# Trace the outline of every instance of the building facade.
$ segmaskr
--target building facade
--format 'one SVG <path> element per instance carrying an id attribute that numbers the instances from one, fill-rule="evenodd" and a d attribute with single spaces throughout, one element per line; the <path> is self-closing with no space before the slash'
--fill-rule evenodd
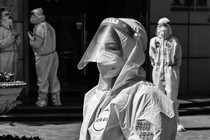
<path id="1" fill-rule="evenodd" d="M 210 82 L 210 46 L 209 48 L 210 41 L 209 37 L 210 31 L 210 1 L 206 0 L 150 0 L 150 6 L 149 14 L 150 12 L 149 29 L 150 37 L 154 36 L 155 31 L 157 22 L 159 18 L 163 17 L 167 17 L 171 20 L 173 34 L 178 38 L 182 46 L 182 53 L 183 53 L 181 70 L 180 89 L 180 94 L 189 96 L 192 95 L 210 95 L 210 88 L 207 86 Z"/>
<path id="2" fill-rule="evenodd" d="M 90 64 L 85 70 L 81 71 L 77 70 L 76 66 L 102 20 L 107 17 L 123 17 L 134 18 L 140 21 L 146 28 L 148 35 L 148 39 L 152 38 L 155 34 L 157 22 L 161 17 L 166 17 L 170 19 L 172 27 L 173 33 L 181 42 L 183 55 L 182 60 L 180 84 L 180 95 L 188 96 L 195 95 L 210 95 L 210 89 L 207 84 L 210 83 L 210 46 L 209 48 L 210 39 L 208 39 L 210 32 L 210 1 L 204 0 L 135 0 L 131 1 L 127 0 L 118 0 L 114 1 L 108 0 L 102 2 L 104 3 L 85 0 L 73 0 L 70 5 L 68 0 L 0 0 L 0 9 L 1 11 L 5 9 L 10 11 L 14 14 L 15 27 L 21 36 L 22 42 L 19 51 L 19 69 L 18 80 L 22 80 L 27 81 L 28 85 L 24 92 L 25 97 L 32 97 L 37 88 L 36 83 L 36 77 L 34 63 L 34 56 L 31 47 L 29 46 L 28 37 L 25 31 L 33 29 L 33 26 L 29 24 L 30 11 L 35 8 L 42 7 L 47 18 L 47 21 L 52 24 L 56 31 L 57 37 L 57 49 L 60 62 L 58 74 L 61 84 L 62 92 L 76 92 L 74 91 L 84 92 L 90 89 L 97 83 L 98 78 L 94 75 L 98 72 L 93 70 L 93 66 Z M 145 68 L 147 72 L 147 80 L 151 80 L 151 67 L 148 55 L 148 49 L 146 50 L 147 60 L 145 63 Z"/>

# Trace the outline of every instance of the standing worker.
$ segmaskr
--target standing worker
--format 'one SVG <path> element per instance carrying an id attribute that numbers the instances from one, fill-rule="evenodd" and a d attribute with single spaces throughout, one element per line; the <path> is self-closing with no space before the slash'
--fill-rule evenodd
<path id="1" fill-rule="evenodd" d="M 31 15 L 30 22 L 35 25 L 33 32 L 28 32 L 28 35 L 30 39 L 30 45 L 31 45 L 34 52 L 36 64 L 35 64 L 37 76 L 37 84 L 39 88 L 38 91 L 38 99 L 36 103 L 37 107 L 43 107 L 47 106 L 48 100 L 48 95 L 50 92 L 51 96 L 52 105 L 57 106 L 61 106 L 60 97 L 60 83 L 57 76 L 57 72 L 59 63 L 59 60 L 58 55 L 56 51 L 56 36 L 55 31 L 51 25 L 47 22 L 45 20 L 45 15 L 44 17 L 42 8 L 38 8 L 31 11 Z"/>
<path id="2" fill-rule="evenodd" d="M 144 50 L 146 50 L 147 39 L 147 35 L 145 30 L 141 23 L 140 23 L 134 19 L 122 18 L 105 18 L 102 22 L 80 61 L 77 68 L 82 69 L 91 61 L 97 65 L 100 75 L 98 84 L 85 94 L 83 110 L 83 120 L 80 132 L 80 136 L 79 140 L 149 140 L 175 140 L 176 134 L 176 119 L 173 101 L 167 97 L 164 93 L 155 86 L 145 80 L 146 74 L 142 66 L 145 60 Z"/>
<path id="3" fill-rule="evenodd" d="M 153 66 L 152 77 L 153 83 L 161 89 L 170 99 L 174 101 L 176 107 L 177 119 L 178 126 L 177 129 L 179 131 L 185 131 L 184 127 L 180 123 L 178 108 L 179 104 L 177 99 L 178 95 L 180 76 L 180 68 L 182 60 L 182 51 L 180 43 L 176 37 L 172 36 L 172 30 L 171 28 L 169 19 L 164 17 L 159 20 L 156 32 L 157 37 L 153 37 L 150 41 L 150 45 L 149 52 L 152 68 Z"/>
<path id="4" fill-rule="evenodd" d="M 0 72 L 5 72 L 14 74 L 14 79 L 16 80 L 17 75 L 18 71 L 18 46 L 20 45 L 21 41 L 19 34 L 17 33 L 16 32 L 13 27 L 13 17 L 11 12 L 7 11 L 2 11 L 1 13 L 1 17 L 0 36 Z"/>

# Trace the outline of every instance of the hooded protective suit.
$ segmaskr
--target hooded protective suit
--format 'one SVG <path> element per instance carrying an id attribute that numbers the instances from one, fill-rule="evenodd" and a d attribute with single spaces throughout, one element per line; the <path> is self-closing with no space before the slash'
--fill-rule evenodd
<path id="1" fill-rule="evenodd" d="M 161 18 L 158 22 L 157 30 L 156 32 L 157 36 L 152 38 L 150 41 L 149 55 L 150 55 L 151 64 L 153 67 L 152 75 L 153 83 L 159 87 L 163 92 L 165 92 L 168 97 L 174 101 L 177 109 L 177 115 L 178 113 L 178 101 L 177 101 L 179 86 L 180 72 L 180 68 L 182 60 L 182 53 L 181 46 L 177 38 L 173 36 L 172 35 L 172 31 L 170 25 L 169 26 L 170 21 L 166 18 Z"/>
<path id="2" fill-rule="evenodd" d="M 0 36 L 0 71 L 3 72 L 14 73 L 14 75 L 15 79 L 16 79 L 18 68 L 18 46 L 20 45 L 21 41 L 20 36 L 14 31 L 13 26 L 13 21 L 12 14 L 8 11 L 2 11 L 1 16 Z"/>
<path id="3" fill-rule="evenodd" d="M 173 101 L 168 98 L 164 93 L 149 82 L 144 81 L 146 74 L 142 67 L 145 60 L 144 50 L 146 49 L 147 39 L 147 35 L 143 26 L 137 21 L 133 19 L 117 18 L 105 18 L 102 22 L 85 53 L 79 63 L 77 68 L 82 69 L 90 62 L 96 62 L 100 73 L 99 84 L 86 93 L 84 101 L 83 112 L 83 121 L 80 132 L 80 140 L 141 140 L 145 139 L 150 140 L 175 140 L 176 134 L 176 120 Z"/>
<path id="4" fill-rule="evenodd" d="M 56 106 L 60 106 L 61 105 L 60 98 L 60 85 L 59 81 L 57 77 L 58 63 L 59 65 L 58 55 L 56 51 L 56 35 L 55 31 L 51 25 L 45 21 L 45 16 L 43 15 L 43 11 L 40 7 L 31 11 L 32 15 L 30 19 L 31 23 L 36 25 L 35 26 L 33 32 L 34 33 L 28 33 L 30 40 L 30 44 L 32 47 L 35 55 L 36 65 L 35 63 L 36 68 L 37 78 L 38 78 L 37 85 L 39 86 L 38 95 L 38 100 L 36 103 L 37 106 L 43 107 L 47 105 L 48 95 L 49 92 L 51 95 L 52 100 L 52 104 Z"/>

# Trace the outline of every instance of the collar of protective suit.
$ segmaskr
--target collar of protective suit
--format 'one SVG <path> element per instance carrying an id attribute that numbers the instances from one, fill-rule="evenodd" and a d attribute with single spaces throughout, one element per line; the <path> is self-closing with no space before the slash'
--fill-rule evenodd
<path id="1" fill-rule="evenodd" d="M 130 86 L 124 89 L 116 96 L 110 100 L 104 96 L 104 91 L 103 93 L 97 90 L 97 87 L 94 88 L 87 93 L 86 92 L 83 111 L 83 122 L 80 131 L 80 140 L 123 140 L 127 139 L 132 140 L 139 140 L 142 136 L 151 140 L 157 139 L 166 140 L 175 140 L 176 136 L 176 121 L 174 109 L 173 102 L 159 90 L 155 87 L 143 81 L 141 81 Z M 109 101 L 105 107 L 103 102 L 106 102 Z M 145 128 L 145 124 L 147 128 Z"/>

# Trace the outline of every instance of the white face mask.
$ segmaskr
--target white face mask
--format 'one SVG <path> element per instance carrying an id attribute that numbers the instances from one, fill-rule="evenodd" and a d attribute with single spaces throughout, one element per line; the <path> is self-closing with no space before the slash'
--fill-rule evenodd
<path id="1" fill-rule="evenodd" d="M 106 78 L 107 79 L 115 77 L 119 74 L 124 64 L 123 60 L 122 59 L 120 47 L 118 43 L 116 43 L 111 36 L 108 35 L 103 38 L 102 37 L 96 45 L 103 46 L 101 50 L 97 55 L 96 62 L 97 62 L 97 66 L 99 70 L 100 74 L 102 78 Z"/>
<path id="2" fill-rule="evenodd" d="M 13 27 L 13 19 L 11 18 L 8 17 L 10 16 L 6 16 L 2 18 L 1 22 L 2 26 L 8 29 L 12 29 Z"/>
<path id="3" fill-rule="evenodd" d="M 124 64 L 123 60 L 122 59 L 118 59 L 118 60 L 107 63 L 97 63 L 97 66 L 99 71 L 102 78 L 107 78 L 105 79 L 116 77 L 118 75 L 119 75 L 120 72 Z"/>
<path id="4" fill-rule="evenodd" d="M 167 39 L 170 35 L 169 28 L 165 26 L 161 26 L 158 28 L 157 35 L 160 39 L 161 38 Z"/>

